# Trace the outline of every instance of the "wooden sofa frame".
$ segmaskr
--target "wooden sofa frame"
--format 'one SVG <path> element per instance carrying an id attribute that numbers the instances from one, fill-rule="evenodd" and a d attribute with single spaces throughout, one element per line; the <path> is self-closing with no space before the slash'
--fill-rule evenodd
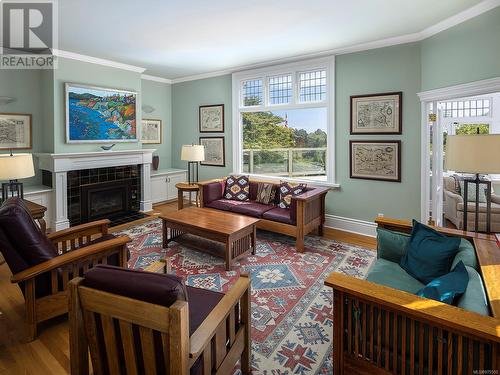
<path id="1" fill-rule="evenodd" d="M 297 251 L 304 252 L 304 239 L 307 234 L 314 232 L 319 236 L 323 236 L 323 229 L 325 221 L 325 198 L 330 188 L 318 187 L 313 187 L 315 189 L 291 198 L 296 204 L 296 224 L 293 225 L 265 219 L 260 219 L 257 224 L 257 228 L 287 235 L 295 238 Z M 223 181 L 225 179 L 214 179 L 212 180 L 204 181 L 197 183 L 200 187 L 200 206 L 204 207 L 203 190 L 203 186 L 210 183 Z M 256 179 L 249 179 L 253 182 L 263 182 L 276 184 L 276 181 Z"/>
<path id="2" fill-rule="evenodd" d="M 127 267 L 127 243 L 132 240 L 127 236 L 121 236 L 79 248 L 92 240 L 95 236 L 102 236 L 108 233 L 109 220 L 101 220 L 84 224 L 59 231 L 47 235 L 61 255 L 31 267 L 16 274 L 11 277 L 11 283 L 21 283 L 20 287 L 24 287 L 24 292 L 26 315 L 27 337 L 30 342 L 37 337 L 37 325 L 41 322 L 68 312 L 67 289 L 69 280 L 99 263 L 106 264 L 108 256 L 117 254 L 120 267 Z M 50 294 L 36 299 L 36 277 L 50 272 L 51 290 Z"/>
<path id="3" fill-rule="evenodd" d="M 98 375 L 127 373 L 132 374 L 142 373 L 136 364 L 143 363 L 145 374 L 159 374 L 155 359 L 160 354 L 164 361 L 166 374 L 188 375 L 193 364 L 201 357 L 202 374 L 231 374 L 236 363 L 240 358 L 242 374 L 250 374 L 250 352 L 251 348 L 250 333 L 250 282 L 247 275 L 241 276 L 192 335 L 189 337 L 189 309 L 188 302 L 178 301 L 168 308 L 163 306 L 145 302 L 89 288 L 82 285 L 83 278 L 73 279 L 70 283 L 69 303 L 70 307 L 70 358 L 72 375 L 89 375 L 89 349 L 94 374 Z M 140 339 L 134 339 L 133 330 L 138 330 Z M 161 336 L 161 344 L 155 343 L 154 337 Z M 142 351 L 135 350 L 137 345 L 141 345 Z M 120 359 L 119 351 L 123 353 L 124 361 Z M 98 339 L 102 331 L 103 341 Z M 121 340 L 121 344 L 117 339 L 119 333 Z"/>
<path id="4" fill-rule="evenodd" d="M 332 287 L 334 295 L 334 334 L 333 344 L 334 374 L 439 374 L 472 374 L 474 370 L 483 371 L 498 370 L 500 363 L 500 318 L 484 316 L 436 301 L 419 297 L 415 295 L 352 277 L 333 272 L 325 281 L 325 285 Z M 464 237 L 471 241 L 476 248 L 483 241 L 490 241 L 487 235 L 442 228 L 435 228 L 448 235 Z M 396 220 L 379 218 L 375 221 L 381 227 L 396 231 L 405 232 L 411 231 L 411 223 Z"/>

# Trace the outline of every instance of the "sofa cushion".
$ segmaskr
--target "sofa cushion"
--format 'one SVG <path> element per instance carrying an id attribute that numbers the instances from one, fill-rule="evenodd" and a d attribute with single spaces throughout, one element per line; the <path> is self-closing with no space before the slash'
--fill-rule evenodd
<path id="1" fill-rule="evenodd" d="M 453 304 L 456 298 L 465 293 L 469 280 L 468 273 L 463 262 L 461 260 L 454 269 L 449 273 L 433 280 L 417 292 L 416 295 L 449 304 Z"/>
<path id="2" fill-rule="evenodd" d="M 491 201 L 491 213 L 494 214 L 500 214 L 500 204 L 495 203 Z M 471 216 L 475 213 L 475 207 L 476 203 L 471 201 L 468 201 L 468 206 L 467 204 L 468 212 Z M 487 204 L 485 203 L 479 203 L 479 213 L 486 213 L 487 211 Z M 462 202 L 457 204 L 457 210 L 461 212 L 462 214 L 464 207 L 464 203 Z M 471 218 L 469 218 L 469 221 L 471 221 Z M 481 218 L 481 214 L 480 217 Z"/>
<path id="3" fill-rule="evenodd" d="M 474 269 L 468 266 L 465 266 L 469 277 L 469 281 L 466 289 L 464 294 L 459 298 L 457 302 L 457 306 L 466 310 L 478 313 L 485 316 L 489 316 L 490 312 L 484 287 L 482 280 L 478 272 Z"/>
<path id="4" fill-rule="evenodd" d="M 258 183 L 256 199 L 255 198 L 256 202 L 268 205 L 274 202 L 276 190 L 275 185 L 271 183 Z"/>
<path id="5" fill-rule="evenodd" d="M 222 198 L 225 190 L 225 181 L 221 181 L 219 182 L 215 182 L 204 185 L 203 186 L 203 200 L 205 205 L 215 200 L 220 199 Z"/>
<path id="6" fill-rule="evenodd" d="M 206 207 L 222 210 L 227 211 L 232 211 L 233 207 L 247 203 L 248 202 L 232 200 L 224 199 L 218 199 L 220 200 L 215 200 L 206 205 Z"/>
<path id="7" fill-rule="evenodd" d="M 457 254 L 456 254 L 451 267 L 452 269 L 461 261 L 467 266 L 471 267 L 477 270 L 478 268 L 478 264 L 474 247 L 467 239 L 461 238 L 461 239 Z"/>
<path id="8" fill-rule="evenodd" d="M 468 187 L 467 200 L 470 202 L 476 202 L 476 184 L 474 183 L 468 183 Z M 484 184 L 480 184 L 479 187 L 479 202 L 482 203 L 486 203 L 487 199 L 486 198 L 486 185 Z M 459 179 L 459 183 L 461 196 L 465 199 L 465 182 L 463 178 L 463 177 Z"/>
<path id="9" fill-rule="evenodd" d="M 420 282 L 407 273 L 404 269 L 400 267 L 398 263 L 393 262 L 383 259 L 378 259 L 372 267 L 366 279 L 371 282 L 414 294 L 422 288 L 424 284 Z"/>
<path id="10" fill-rule="evenodd" d="M 249 200 L 249 196 L 250 190 L 249 180 L 248 176 L 242 175 L 230 175 L 226 180 L 224 198 L 230 200 L 245 201 Z"/>
<path id="11" fill-rule="evenodd" d="M 291 217 L 291 210 L 287 208 L 281 208 L 277 207 L 269 210 L 265 212 L 262 216 L 263 219 L 280 222 L 293 225 L 295 224 Z"/>
<path id="12" fill-rule="evenodd" d="M 183 279 L 174 275 L 154 273 L 136 270 L 132 270 L 108 265 L 98 265 L 85 273 L 85 278 L 84 285 L 96 289 L 111 293 L 120 295 L 139 300 L 168 307 L 178 300 L 188 301 L 188 296 Z"/>
<path id="13" fill-rule="evenodd" d="M 261 218 L 264 213 L 274 208 L 274 205 L 267 205 L 259 203 L 252 201 L 245 202 L 240 202 L 243 204 L 234 205 L 231 207 L 231 211 L 237 213 L 246 215 L 254 217 Z"/>
<path id="14" fill-rule="evenodd" d="M 435 279 L 448 273 L 450 269 L 460 244 L 460 238 L 456 237 L 449 237 L 442 234 L 431 228 L 413 220 L 413 226 L 410 241 L 407 248 L 406 253 L 401 260 L 400 265 L 404 269 L 413 277 L 426 284 Z"/>
<path id="15" fill-rule="evenodd" d="M 278 204 L 279 208 L 290 208 L 292 197 L 299 195 L 304 192 L 308 185 L 301 183 L 294 183 L 286 181 L 280 181 L 279 191 L 280 199 Z"/>
<path id="16" fill-rule="evenodd" d="M 33 219 L 28 209 L 22 200 L 23 199 L 17 198 L 11 198 L 5 201 L 0 208 L 0 226 L 5 236 L 13 246 L 15 250 L 29 266 L 33 266 L 56 257 L 58 254 L 53 244 L 40 229 Z M 4 252 L 9 249 L 3 249 Z"/>
<path id="17" fill-rule="evenodd" d="M 377 228 L 377 257 L 394 262 L 399 263 L 406 252 L 406 249 L 410 241 L 410 235 L 408 234 L 395 231 L 388 230 L 383 228 Z"/>
<path id="18" fill-rule="evenodd" d="M 189 302 L 189 312 L 190 334 L 191 336 L 210 313 L 224 296 L 224 294 L 210 290 L 187 286 L 186 286 Z"/>

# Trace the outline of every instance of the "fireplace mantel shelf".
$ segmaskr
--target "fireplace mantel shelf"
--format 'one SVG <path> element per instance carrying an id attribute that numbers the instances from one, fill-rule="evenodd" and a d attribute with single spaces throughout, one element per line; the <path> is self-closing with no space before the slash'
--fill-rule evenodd
<path id="1" fill-rule="evenodd" d="M 78 158 L 85 157 L 103 156 L 101 157 L 112 157 L 116 155 L 131 154 L 152 154 L 156 149 L 138 149 L 134 150 L 98 151 L 89 152 L 67 153 L 35 153 L 34 155 L 37 157 L 49 157 L 53 159 Z"/>

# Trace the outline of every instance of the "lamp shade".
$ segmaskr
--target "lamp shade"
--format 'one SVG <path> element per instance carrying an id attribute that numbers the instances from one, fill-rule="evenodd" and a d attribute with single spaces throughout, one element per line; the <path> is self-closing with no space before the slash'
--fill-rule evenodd
<path id="1" fill-rule="evenodd" d="M 202 145 L 184 145 L 182 146 L 181 155 L 181 160 L 186 161 L 191 161 L 196 162 L 205 160 L 205 147 Z"/>
<path id="2" fill-rule="evenodd" d="M 2 154 L 4 155 L 0 155 L 0 180 L 13 180 L 31 177 L 34 176 L 34 168 L 32 156 L 31 154 L 15 154 L 11 155 L 7 154 Z"/>
<path id="3" fill-rule="evenodd" d="M 490 134 L 488 135 L 462 135 L 448 136 L 446 142 L 445 169 L 465 173 L 496 174 L 500 173 L 500 134 Z"/>

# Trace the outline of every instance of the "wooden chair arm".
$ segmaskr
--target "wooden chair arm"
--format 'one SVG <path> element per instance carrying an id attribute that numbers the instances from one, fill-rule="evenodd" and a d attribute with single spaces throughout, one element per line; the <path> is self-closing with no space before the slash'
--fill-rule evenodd
<path id="1" fill-rule="evenodd" d="M 11 283 L 17 283 L 22 282 L 63 266 L 71 264 L 109 250 L 113 248 L 121 247 L 132 241 L 127 235 L 114 238 L 71 251 L 31 267 L 16 274 L 11 277 Z"/>
<path id="2" fill-rule="evenodd" d="M 410 221 L 381 217 L 377 217 L 374 222 L 381 228 L 407 233 L 411 232 L 412 227 L 412 223 Z M 489 240 L 494 240 L 494 236 L 486 234 L 466 231 L 449 228 L 440 227 L 436 226 L 431 226 L 436 230 L 441 233 L 451 236 L 463 237 L 471 241 L 475 238 Z"/>
<path id="3" fill-rule="evenodd" d="M 225 180 L 225 178 L 215 178 L 217 179 L 213 179 L 201 181 L 196 183 L 197 185 L 202 186 L 207 185 L 211 183 L 219 182 Z"/>
<path id="4" fill-rule="evenodd" d="M 48 238 L 53 242 L 57 242 L 65 240 L 70 240 L 78 237 L 82 235 L 96 234 L 100 233 L 100 234 L 104 235 L 108 233 L 108 228 L 110 224 L 110 220 L 104 219 L 79 225 L 58 231 L 47 235 Z"/>
<path id="5" fill-rule="evenodd" d="M 242 274 L 236 282 L 197 329 L 190 337 L 190 357 L 196 359 L 204 350 L 207 345 L 210 345 L 210 340 L 215 334 L 218 327 L 230 313 L 232 308 L 236 305 L 250 285 L 250 281 L 247 275 Z"/>
<path id="6" fill-rule="evenodd" d="M 307 202 L 318 198 L 322 195 L 327 193 L 331 189 L 327 188 L 321 187 L 317 187 L 312 190 L 308 191 L 296 196 L 292 196 L 293 201 L 294 200 Z"/>
<path id="7" fill-rule="evenodd" d="M 383 306 L 392 311 L 399 311 L 420 320 L 433 324 L 438 324 L 443 327 L 452 331 L 456 331 L 500 343 L 500 320 L 492 317 L 483 316 L 454 306 L 445 304 L 441 302 L 421 297 L 405 292 L 349 276 L 337 273 L 332 273 L 325 281 L 325 285 L 332 287 L 334 291 L 339 291 L 370 302 Z"/>

